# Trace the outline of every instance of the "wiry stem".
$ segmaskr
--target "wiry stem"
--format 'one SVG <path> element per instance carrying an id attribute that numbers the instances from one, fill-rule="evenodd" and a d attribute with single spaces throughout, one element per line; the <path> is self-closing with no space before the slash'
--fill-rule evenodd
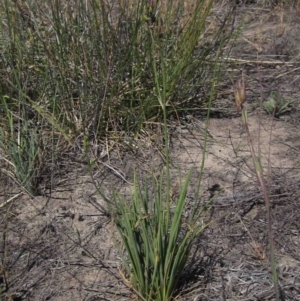
<path id="1" fill-rule="evenodd" d="M 268 192 L 263 174 L 263 169 L 261 163 L 260 158 L 256 156 L 250 131 L 248 124 L 247 113 L 246 109 L 243 105 L 245 101 L 245 90 L 246 92 L 244 76 L 243 74 L 242 80 L 237 83 L 235 90 L 235 98 L 237 110 L 238 112 L 242 111 L 242 122 L 247 134 L 249 147 L 253 161 L 257 178 L 262 191 L 263 196 L 265 201 L 266 212 L 266 216 L 268 227 L 269 238 L 270 254 L 271 267 L 274 286 L 275 294 L 276 301 L 279 301 L 279 291 L 278 278 L 275 259 L 274 236 L 271 221 L 271 214 L 270 201 Z"/>
<path id="2" fill-rule="evenodd" d="M 254 149 L 250 132 L 246 117 L 247 113 L 245 107 L 242 111 L 243 119 L 243 124 L 247 133 L 248 138 L 248 142 L 252 158 L 254 163 L 256 176 L 260 185 L 265 202 L 266 212 L 266 217 L 268 226 L 269 238 L 270 253 L 271 267 L 273 279 L 276 301 L 279 301 L 279 293 L 278 278 L 275 259 L 274 236 L 271 221 L 271 216 L 270 201 L 269 196 L 266 185 L 261 164 L 259 158 L 257 158 Z"/>

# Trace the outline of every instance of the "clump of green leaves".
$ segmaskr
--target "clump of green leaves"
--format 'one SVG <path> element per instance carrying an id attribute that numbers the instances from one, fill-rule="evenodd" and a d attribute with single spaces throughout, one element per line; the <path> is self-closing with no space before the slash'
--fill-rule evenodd
<path id="1" fill-rule="evenodd" d="M 281 115 L 290 111 L 292 107 L 294 100 L 290 100 L 283 97 L 278 93 L 280 92 L 272 91 L 268 99 L 264 102 L 263 107 L 266 112 L 271 115 L 278 117 Z"/>
<path id="2" fill-rule="evenodd" d="M 202 222 L 202 218 L 203 211 L 199 210 L 196 215 L 191 214 L 190 218 L 183 218 L 186 207 L 186 196 L 191 173 L 189 173 L 184 182 L 179 189 L 180 193 L 178 199 L 171 203 L 171 196 L 165 188 L 164 181 L 165 175 L 161 174 L 160 181 L 153 176 L 150 186 L 147 180 L 139 182 L 135 174 L 133 193 L 130 202 L 116 193 L 114 195 L 114 208 L 111 210 L 114 221 L 120 234 L 124 249 L 121 253 L 126 272 L 126 277 L 137 294 L 144 300 L 168 301 L 172 298 L 174 291 L 186 264 L 192 243 L 196 236 L 207 227 Z"/>

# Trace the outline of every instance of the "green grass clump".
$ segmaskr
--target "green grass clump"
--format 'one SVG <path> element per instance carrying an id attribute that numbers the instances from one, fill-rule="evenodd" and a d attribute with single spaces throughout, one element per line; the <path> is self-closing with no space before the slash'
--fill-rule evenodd
<path id="1" fill-rule="evenodd" d="M 7 116 L 9 117 L 10 125 L 8 129 L 0 128 L 0 146 L 7 156 L 2 159 L 8 163 L 11 168 L 1 168 L 1 171 L 16 181 L 15 182 L 26 189 L 26 191 L 34 195 L 37 193 L 38 185 L 37 180 L 39 147 L 37 144 L 37 135 L 34 131 L 29 129 L 28 123 L 26 120 L 22 121 L 22 125 L 18 124 L 18 132 L 15 131 L 14 126 L 13 117 L 10 112 L 6 112 Z"/>
<path id="2" fill-rule="evenodd" d="M 41 2 L 35 1 L 5 0 L 0 3 L 1 28 L 0 47 L 0 94 L 2 105 L 0 109 L 1 125 L 6 130 L 1 133 L 2 147 L 15 170 L 20 183 L 27 183 L 27 178 L 33 179 L 32 169 L 40 143 L 52 146 L 42 150 L 44 158 L 54 158 L 53 150 L 59 153 L 58 141 L 65 140 L 72 145 L 75 140 L 93 137 L 99 140 L 106 141 L 117 139 L 122 142 L 122 137 L 136 135 L 144 125 L 163 121 L 163 113 L 159 95 L 159 91 L 164 83 L 166 102 L 166 116 L 174 115 L 178 117 L 182 111 L 195 110 L 207 106 L 207 92 L 214 83 L 210 79 L 212 64 L 230 36 L 225 36 L 226 30 L 230 23 L 230 11 L 221 23 L 217 24 L 218 19 L 211 14 L 212 0 L 183 1 L 174 0 L 162 1 L 130 0 L 117 2 L 100 0 L 82 1 L 77 0 L 65 1 L 48 0 Z M 48 134 L 26 143 L 26 147 L 16 140 L 16 135 L 34 136 L 43 132 Z M 16 155 L 11 156 L 10 148 L 23 149 L 21 159 Z M 27 110 L 25 115 L 20 115 L 20 105 Z M 24 159 L 26 151 L 31 158 Z M 160 60 L 164 60 L 164 71 Z"/>
<path id="3" fill-rule="evenodd" d="M 186 209 L 186 195 L 190 177 L 190 172 L 180 187 L 178 199 L 172 201 L 169 192 L 164 190 L 165 178 L 166 174 L 162 174 L 159 180 L 153 177 L 150 184 L 146 181 L 139 182 L 135 174 L 133 194 L 129 202 L 123 198 L 118 194 L 114 194 L 114 203 L 113 218 L 119 232 L 125 252 L 121 252 L 126 272 L 125 281 L 129 282 L 134 290 L 142 300 L 170 300 L 174 296 L 174 292 L 187 262 L 192 243 L 197 236 L 204 230 L 206 226 L 203 222 L 202 210 L 200 210 L 189 218 L 184 218 L 184 213 Z"/>
<path id="4" fill-rule="evenodd" d="M 160 106 L 154 91 L 155 79 L 152 66 L 158 59 L 157 49 L 163 52 L 167 70 L 168 115 L 188 107 L 190 101 L 198 94 L 201 86 L 210 82 L 205 82 L 211 67 L 209 63 L 214 57 L 224 37 L 220 34 L 224 28 L 217 28 L 208 37 L 207 26 L 207 18 L 211 11 L 212 1 L 196 1 L 192 8 L 193 12 L 189 19 L 185 16 L 190 12 L 182 2 L 173 0 L 166 1 L 165 6 L 149 5 L 149 1 L 142 0 L 134 1 L 124 1 L 117 5 L 117 13 L 107 2 L 92 0 L 88 4 L 77 0 L 67 2 L 48 0 L 38 6 L 35 2 L 26 2 L 5 0 L 0 7 L 2 17 L 4 21 L 2 25 L 2 55 L 6 63 L 5 70 L 8 80 L 3 80 L 2 85 L 6 88 L 3 92 L 9 95 L 21 92 L 27 96 L 27 101 L 35 103 L 40 109 L 35 115 L 45 112 L 44 119 L 49 113 L 57 125 L 71 135 L 94 132 L 99 138 L 113 130 L 137 131 L 146 121 L 159 120 L 162 116 Z M 157 76 L 162 77 L 161 70 L 155 70 Z M 197 106 L 205 106 L 207 101 L 203 100 Z M 58 103 L 53 101 L 54 96 L 59 99 Z"/>

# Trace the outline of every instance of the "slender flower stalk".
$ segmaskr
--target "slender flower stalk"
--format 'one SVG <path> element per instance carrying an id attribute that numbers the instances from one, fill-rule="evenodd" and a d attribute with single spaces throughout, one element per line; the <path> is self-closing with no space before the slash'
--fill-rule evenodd
<path id="1" fill-rule="evenodd" d="M 280 300 L 279 288 L 277 270 L 276 266 L 275 257 L 274 237 L 271 220 L 271 215 L 270 200 L 265 180 L 263 174 L 263 168 L 261 162 L 260 157 L 256 155 L 253 144 L 248 123 L 247 109 L 243 106 L 246 100 L 246 88 L 244 74 L 242 74 L 242 80 L 238 81 L 235 87 L 234 93 L 235 97 L 235 104 L 238 112 L 242 112 L 242 119 L 243 125 L 246 131 L 248 139 L 248 143 L 254 166 L 257 179 L 259 184 L 265 201 L 266 211 L 266 216 L 268 227 L 269 238 L 270 256 L 270 260 L 274 286 L 276 301 Z"/>

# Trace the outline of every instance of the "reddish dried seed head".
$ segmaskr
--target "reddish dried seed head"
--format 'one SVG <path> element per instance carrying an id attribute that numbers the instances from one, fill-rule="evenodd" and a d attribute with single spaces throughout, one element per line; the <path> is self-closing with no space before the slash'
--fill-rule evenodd
<path id="1" fill-rule="evenodd" d="M 239 112 L 243 109 L 243 105 L 245 101 L 246 97 L 246 92 L 245 83 L 244 74 L 242 74 L 242 79 L 239 80 L 236 85 L 234 89 L 235 101 L 236 107 L 238 112 Z"/>

